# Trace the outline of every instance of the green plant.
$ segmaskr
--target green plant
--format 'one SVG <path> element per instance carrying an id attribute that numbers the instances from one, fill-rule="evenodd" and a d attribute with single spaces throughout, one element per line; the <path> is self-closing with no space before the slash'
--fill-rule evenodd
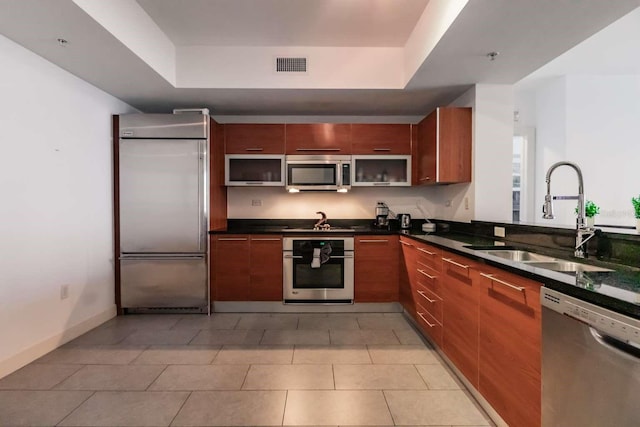
<path id="1" fill-rule="evenodd" d="M 632 197 L 631 201 L 633 205 L 635 213 L 635 218 L 640 219 L 640 195 L 637 197 Z"/>
<path id="2" fill-rule="evenodd" d="M 600 210 L 599 206 L 596 205 L 593 201 L 587 200 L 585 204 L 585 213 L 586 217 L 593 217 L 598 214 L 599 214 Z M 578 214 L 578 209 L 576 206 L 575 211 L 575 213 Z"/>

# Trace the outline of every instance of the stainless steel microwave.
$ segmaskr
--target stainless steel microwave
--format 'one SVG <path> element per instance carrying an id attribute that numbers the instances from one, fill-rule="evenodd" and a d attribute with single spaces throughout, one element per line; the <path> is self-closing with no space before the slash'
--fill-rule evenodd
<path id="1" fill-rule="evenodd" d="M 347 192 L 351 187 L 351 155 L 289 155 L 285 157 L 286 169 L 286 188 L 289 192 L 306 191 L 330 191 Z"/>

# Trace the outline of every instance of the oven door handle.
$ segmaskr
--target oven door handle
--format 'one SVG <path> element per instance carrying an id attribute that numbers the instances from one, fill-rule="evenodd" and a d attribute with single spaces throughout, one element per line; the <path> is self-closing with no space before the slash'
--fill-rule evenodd
<path id="1" fill-rule="evenodd" d="M 298 256 L 294 255 L 284 254 L 283 257 L 289 259 L 301 259 L 304 257 L 302 256 Z M 343 256 L 330 256 L 330 258 L 336 259 L 340 259 L 353 258 L 353 255 L 345 255 Z"/>

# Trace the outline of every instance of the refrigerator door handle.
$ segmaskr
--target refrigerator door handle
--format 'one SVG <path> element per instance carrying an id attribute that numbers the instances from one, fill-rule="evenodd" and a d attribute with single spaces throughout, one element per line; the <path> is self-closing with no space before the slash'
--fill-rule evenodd
<path id="1" fill-rule="evenodd" d="M 121 255 L 119 258 L 120 261 L 136 261 L 141 260 L 145 261 L 158 260 L 164 261 L 165 260 L 202 260 L 206 257 L 203 255 L 197 255 L 175 256 L 177 255 L 163 256 L 154 255 L 152 256 L 130 255 Z"/>
<path id="2" fill-rule="evenodd" d="M 204 173 L 203 163 L 204 161 L 203 142 L 198 143 L 199 150 L 198 161 L 198 176 L 203 178 L 198 181 L 198 228 L 199 232 L 198 239 L 198 249 L 203 252 L 203 227 L 204 203 L 203 198 L 205 197 L 204 192 L 204 184 L 203 180 L 206 179 L 206 175 Z"/>

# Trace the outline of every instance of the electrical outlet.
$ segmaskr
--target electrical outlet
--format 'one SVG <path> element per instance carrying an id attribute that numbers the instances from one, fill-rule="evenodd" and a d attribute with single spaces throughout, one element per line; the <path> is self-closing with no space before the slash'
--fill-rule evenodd
<path id="1" fill-rule="evenodd" d="M 262 206 L 262 200 L 258 199 L 253 199 L 251 205 L 254 206 Z"/>
<path id="2" fill-rule="evenodd" d="M 446 200 L 445 203 L 445 207 L 450 207 L 451 205 L 451 200 Z"/>
<path id="3" fill-rule="evenodd" d="M 498 226 L 494 227 L 494 236 L 503 238 L 506 236 L 505 229 L 504 227 L 496 227 Z"/>
<path id="4" fill-rule="evenodd" d="M 465 210 L 469 210 L 469 199 L 470 198 L 466 197 L 464 199 L 464 208 Z"/>
<path id="5" fill-rule="evenodd" d="M 60 290 L 60 299 L 63 300 L 68 298 L 69 294 L 69 285 L 65 284 L 66 285 L 61 285 Z"/>

